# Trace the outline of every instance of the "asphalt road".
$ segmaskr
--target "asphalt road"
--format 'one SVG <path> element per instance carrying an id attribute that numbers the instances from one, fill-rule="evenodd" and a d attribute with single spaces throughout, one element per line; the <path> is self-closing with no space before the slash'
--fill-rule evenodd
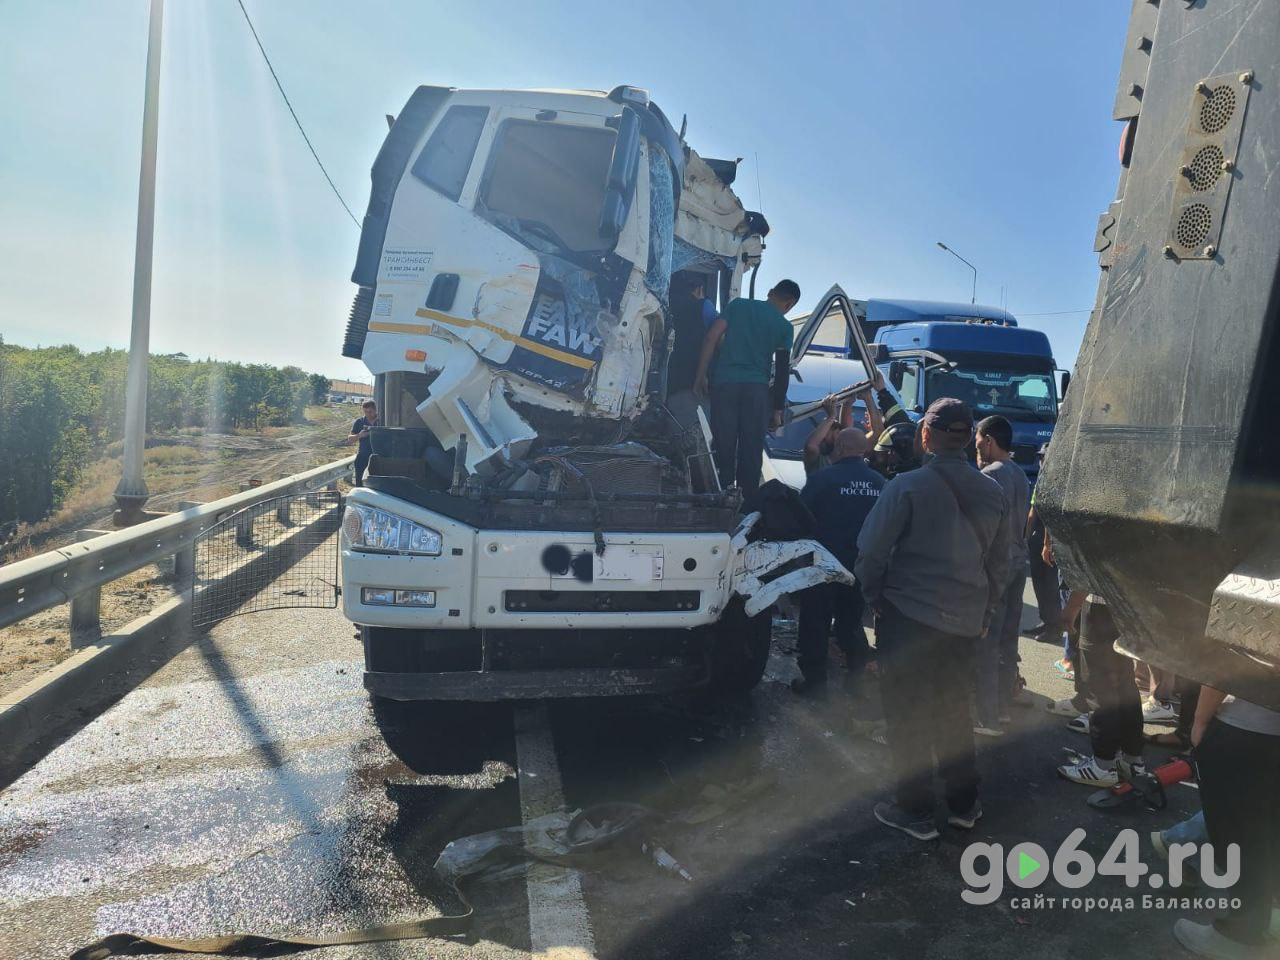
<path id="1" fill-rule="evenodd" d="M 785 685 L 795 675 L 785 625 L 779 625 L 768 678 L 748 700 L 727 706 L 698 698 L 405 709 L 375 718 L 360 684 L 360 652 L 349 625 L 335 612 L 292 610 L 230 619 L 182 653 L 0 792 L 0 958 L 57 958 L 113 931 L 172 936 L 331 931 L 458 912 L 460 903 L 432 866 L 449 841 L 607 800 L 647 804 L 663 818 L 644 829 L 689 871 L 692 883 L 659 869 L 640 850 L 641 832 L 583 860 L 578 871 L 540 863 L 524 874 L 467 885 L 477 911 L 471 936 L 318 950 L 312 957 L 556 957 L 823 958 L 842 955 L 964 958 L 1182 955 L 1169 931 L 1180 910 L 1110 912 L 1011 908 L 1014 886 L 989 907 L 963 903 L 959 861 L 967 843 L 1037 841 L 1051 854 L 1075 827 L 1087 829 L 1084 848 L 1099 860 L 1123 826 L 1141 831 L 1143 860 L 1155 866 L 1145 835 L 1197 808 L 1194 788 L 1174 787 L 1166 812 L 1097 812 L 1084 803 L 1090 791 L 1055 776 L 1065 746 L 1087 750 L 1087 741 L 1041 709 L 1046 698 L 1066 696 L 1070 686 L 1051 671 L 1055 648 L 1023 639 L 1024 672 L 1037 705 L 1017 711 L 1009 736 L 979 742 L 986 816 L 971 834 L 949 829 L 938 842 L 919 843 L 876 824 L 870 807 L 889 792 L 888 750 L 858 732 L 875 705 L 839 691 L 824 708 L 798 699 Z M 1142 897 L 1116 877 L 1099 877 L 1077 896 Z M 1062 895 L 1052 879 L 1036 892 Z"/>

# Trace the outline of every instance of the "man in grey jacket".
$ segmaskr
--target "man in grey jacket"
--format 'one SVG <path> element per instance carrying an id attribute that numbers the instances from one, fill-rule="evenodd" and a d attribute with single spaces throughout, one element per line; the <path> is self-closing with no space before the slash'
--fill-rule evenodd
<path id="1" fill-rule="evenodd" d="M 1008 419 L 998 415 L 988 417 L 977 424 L 975 444 L 979 466 L 984 474 L 997 481 L 1008 501 L 1009 553 L 1008 579 L 988 632 L 978 645 L 976 687 L 976 733 L 986 736 L 1003 736 L 1002 725 L 1009 721 L 1008 712 L 1018 686 L 1018 640 L 1026 581 L 1027 555 L 1026 525 L 1029 512 L 1030 487 L 1025 473 L 1012 459 L 1013 429 Z"/>
<path id="2" fill-rule="evenodd" d="M 875 610 L 882 697 L 897 781 L 896 802 L 876 804 L 877 820 L 923 841 L 939 836 L 934 817 L 933 769 L 935 757 L 945 785 L 950 825 L 970 830 L 981 815 L 971 715 L 975 648 L 1007 586 L 1009 557 L 1007 501 L 999 484 L 972 467 L 963 453 L 973 434 L 973 412 L 960 400 L 945 398 L 933 402 L 922 419 L 926 466 L 898 476 L 886 485 L 857 538 L 858 556 L 854 571 L 868 604 Z"/>

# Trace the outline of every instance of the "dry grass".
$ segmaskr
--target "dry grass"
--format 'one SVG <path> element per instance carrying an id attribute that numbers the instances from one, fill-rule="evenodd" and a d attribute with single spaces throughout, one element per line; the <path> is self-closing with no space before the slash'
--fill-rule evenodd
<path id="1" fill-rule="evenodd" d="M 337 445 L 349 422 L 350 409 L 337 405 L 307 407 L 307 423 L 224 435 L 189 427 L 164 436 L 149 438 L 154 445 L 144 451 L 144 476 L 153 499 L 162 502 L 158 509 L 172 509 L 175 499 L 210 501 L 238 492 L 242 481 L 255 474 L 253 467 L 275 454 L 296 449 L 298 456 L 290 458 L 290 471 L 319 466 L 352 452 Z M 68 542 L 75 530 L 105 523 L 114 507 L 113 494 L 121 474 L 122 443 L 116 441 L 107 448 L 107 456 L 87 466 L 78 484 L 55 513 L 36 523 L 20 525 L 14 540 L 0 551 L 0 563 L 15 562 Z M 239 438 L 266 441 L 259 446 L 225 446 Z M 260 476 L 265 481 L 275 480 L 280 470 L 265 469 Z"/>

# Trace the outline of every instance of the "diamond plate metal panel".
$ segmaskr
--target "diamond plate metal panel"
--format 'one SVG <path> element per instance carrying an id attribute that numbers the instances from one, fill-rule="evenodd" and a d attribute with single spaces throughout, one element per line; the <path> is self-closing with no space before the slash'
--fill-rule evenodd
<path id="1" fill-rule="evenodd" d="M 1224 579 L 1214 591 L 1206 633 L 1210 638 L 1248 651 L 1280 666 L 1280 542 L 1264 545 Z"/>

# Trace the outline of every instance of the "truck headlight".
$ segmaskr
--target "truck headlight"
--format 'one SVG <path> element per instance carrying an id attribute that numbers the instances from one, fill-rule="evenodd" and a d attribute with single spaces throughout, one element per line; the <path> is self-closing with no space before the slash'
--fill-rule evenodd
<path id="1" fill-rule="evenodd" d="M 442 538 L 439 532 L 389 512 L 357 504 L 347 504 L 341 525 L 350 545 L 357 550 L 417 555 L 437 556 L 441 554 Z"/>

